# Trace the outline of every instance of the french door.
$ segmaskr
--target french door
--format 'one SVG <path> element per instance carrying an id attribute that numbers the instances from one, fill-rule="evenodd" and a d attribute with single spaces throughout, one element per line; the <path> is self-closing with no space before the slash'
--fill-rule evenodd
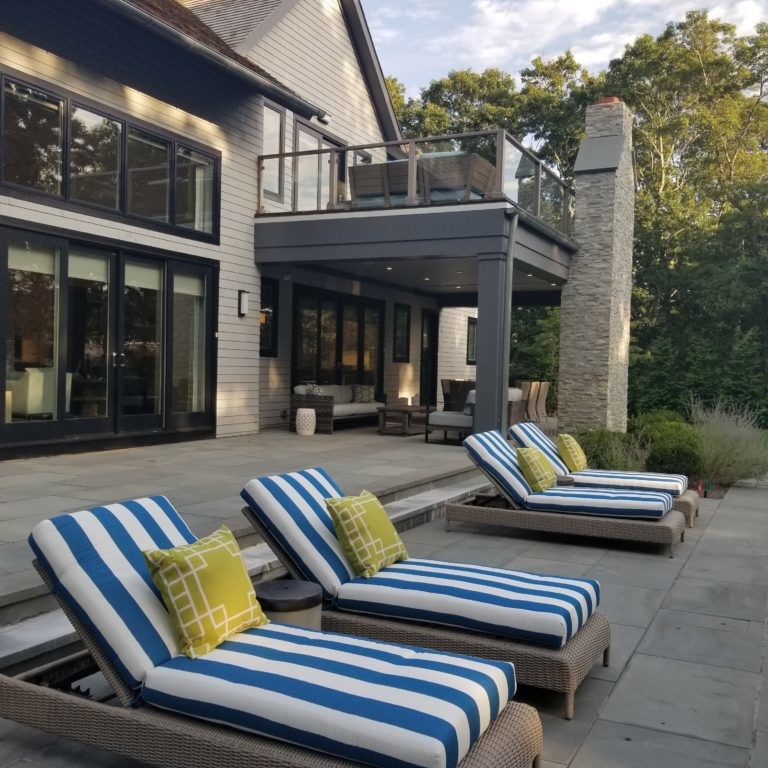
<path id="1" fill-rule="evenodd" d="M 24 232 L 6 231 L 0 245 L 0 329 L 4 344 L 0 352 L 0 383 L 5 394 L 0 425 L 1 442 L 25 442 L 102 433 L 130 433 L 205 426 L 211 423 L 212 405 L 212 282 L 215 276 L 212 267 L 168 259 L 153 259 L 128 252 L 93 247 Z"/>
<path id="2" fill-rule="evenodd" d="M 382 391 L 383 345 L 383 303 L 372 300 L 297 287 L 294 297 L 293 383 L 315 382 L 319 384 L 375 384 L 377 393 Z"/>

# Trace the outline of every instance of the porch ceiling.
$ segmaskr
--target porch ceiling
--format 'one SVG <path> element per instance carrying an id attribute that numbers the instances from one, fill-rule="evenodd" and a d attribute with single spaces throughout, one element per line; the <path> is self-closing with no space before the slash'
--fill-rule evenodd
<path id="1" fill-rule="evenodd" d="M 379 211 L 350 211 L 292 215 L 260 216 L 256 219 L 255 254 L 257 263 L 275 266 L 302 266 L 387 284 L 431 295 L 444 304 L 471 306 L 477 302 L 477 254 L 506 253 L 513 214 L 518 210 L 505 201 L 491 203 Z M 515 239 L 513 289 L 518 303 L 559 303 L 559 289 L 567 279 L 571 253 L 576 250 L 576 244 L 520 216 Z"/>

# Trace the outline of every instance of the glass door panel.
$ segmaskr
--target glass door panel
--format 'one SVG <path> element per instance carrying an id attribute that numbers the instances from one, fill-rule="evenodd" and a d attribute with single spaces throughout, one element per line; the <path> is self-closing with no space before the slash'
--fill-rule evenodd
<path id="1" fill-rule="evenodd" d="M 343 304 L 343 311 L 341 366 L 342 384 L 357 383 L 357 374 L 359 363 L 359 309 L 357 305 Z"/>
<path id="2" fill-rule="evenodd" d="M 5 422 L 55 421 L 58 416 L 58 345 L 59 277 L 60 260 L 58 248 L 38 245 L 30 241 L 11 241 L 8 246 L 7 305 L 8 330 L 6 338 L 5 405 Z"/>
<path id="3" fill-rule="evenodd" d="M 320 329 L 319 344 L 320 350 L 317 383 L 322 384 L 332 384 L 337 383 L 337 369 L 338 309 L 336 302 L 323 300 L 320 304 Z"/>
<path id="4" fill-rule="evenodd" d="M 162 265 L 126 259 L 123 299 L 122 353 L 116 356 L 116 365 L 120 368 L 122 381 L 120 407 L 123 416 L 160 415 L 162 411 L 163 341 L 163 270 Z"/>
<path id="5" fill-rule="evenodd" d="M 295 353 L 295 375 L 296 383 L 315 382 L 317 378 L 318 324 L 317 300 L 312 297 L 298 296 L 296 302 L 296 313 L 297 323 Z"/>
<path id="6" fill-rule="evenodd" d="M 108 417 L 111 411 L 109 404 L 112 382 L 111 354 L 113 350 L 110 298 L 109 291 L 112 255 L 86 251 L 70 250 L 68 262 L 66 356 L 67 418 L 74 419 Z"/>
<path id="7" fill-rule="evenodd" d="M 296 192 L 296 207 L 297 211 L 318 209 L 318 186 L 319 182 L 318 161 L 318 154 L 297 157 L 295 178 Z M 318 150 L 318 141 L 315 136 L 299 129 L 297 151 L 301 152 Z"/>
<path id="8" fill-rule="evenodd" d="M 379 373 L 381 342 L 381 314 L 377 309 L 365 308 L 364 313 L 364 327 L 362 373 L 362 384 L 377 384 L 379 380 Z"/>
<path id="9" fill-rule="evenodd" d="M 206 320 L 206 281 L 203 275 L 190 270 L 179 269 L 174 274 L 173 287 L 172 382 L 171 409 L 173 413 L 197 413 L 205 410 L 206 374 L 205 334 Z"/>

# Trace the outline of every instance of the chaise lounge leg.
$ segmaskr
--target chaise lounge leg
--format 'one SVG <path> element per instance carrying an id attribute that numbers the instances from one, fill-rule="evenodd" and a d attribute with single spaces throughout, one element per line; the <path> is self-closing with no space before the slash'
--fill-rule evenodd
<path id="1" fill-rule="evenodd" d="M 670 544 L 669 547 L 669 556 L 670 558 L 674 558 L 674 544 Z"/>
<path id="2" fill-rule="evenodd" d="M 574 714 L 575 700 L 575 691 L 572 691 L 565 694 L 565 719 L 569 720 L 573 719 Z"/>
<path id="3" fill-rule="evenodd" d="M 446 513 L 445 524 L 445 529 L 446 531 L 450 531 L 450 520 Z"/>
<path id="4" fill-rule="evenodd" d="M 604 667 L 608 667 L 610 663 L 610 646 L 608 646 L 605 650 L 603 656 L 603 665 Z"/>

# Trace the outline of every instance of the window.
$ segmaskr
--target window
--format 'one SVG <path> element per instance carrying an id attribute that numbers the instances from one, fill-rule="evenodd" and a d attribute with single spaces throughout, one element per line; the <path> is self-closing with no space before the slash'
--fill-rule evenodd
<path id="1" fill-rule="evenodd" d="M 164 222 L 169 222 L 169 190 L 170 144 L 162 138 L 130 126 L 128 134 L 127 177 L 127 211 L 132 214 Z"/>
<path id="2" fill-rule="evenodd" d="M 466 361 L 467 365 L 475 365 L 477 360 L 477 318 L 473 317 L 469 317 L 467 321 L 467 344 Z"/>
<path id="3" fill-rule="evenodd" d="M 394 307 L 393 350 L 393 362 L 408 363 L 410 356 L 410 306 L 396 303 Z"/>
<path id="4" fill-rule="evenodd" d="M 323 210 L 329 207 L 330 199 L 330 164 L 332 155 L 328 152 L 319 153 L 318 150 L 342 147 L 341 143 L 318 133 L 309 127 L 297 123 L 295 146 L 297 152 L 315 151 L 317 154 L 301 156 L 295 159 L 296 164 L 294 181 L 295 207 L 296 211 L 313 210 Z M 338 180 L 342 182 L 345 177 L 344 163 L 339 161 Z"/>
<path id="5" fill-rule="evenodd" d="M 265 357 L 277 357 L 277 333 L 278 303 L 279 281 L 268 278 L 262 278 L 261 287 L 260 332 L 260 356 Z"/>
<path id="6" fill-rule="evenodd" d="M 103 209 L 103 215 L 116 214 L 140 217 L 162 228 L 173 227 L 188 237 L 193 232 L 210 240 L 218 234 L 218 207 L 219 159 L 212 154 L 154 130 L 136 126 L 125 120 L 25 84 L 4 77 L 2 84 L 2 112 L 0 120 L 1 181 L 37 193 L 53 195 L 76 204 Z"/>
<path id="7" fill-rule="evenodd" d="M 2 136 L 3 150 L 3 181 L 54 195 L 62 195 L 63 121 L 63 100 L 42 91 L 6 80 L 4 90 L 4 106 Z"/>
<path id="8" fill-rule="evenodd" d="M 178 145 L 176 158 L 175 219 L 176 225 L 207 233 L 213 233 L 213 197 L 215 165 L 213 158 L 191 149 Z"/>
<path id="9" fill-rule="evenodd" d="M 122 125 L 119 121 L 108 118 L 80 107 L 73 107 L 70 122 L 69 189 L 71 199 L 115 210 L 119 210 L 120 202 L 121 141 Z"/>
<path id="10" fill-rule="evenodd" d="M 274 154 L 280 154 L 284 152 L 284 135 L 285 115 L 283 111 L 269 105 L 265 105 L 263 119 L 263 154 L 267 155 Z M 263 161 L 261 172 L 262 176 L 262 190 L 268 195 L 281 199 L 283 195 L 283 184 L 284 162 L 282 157 Z"/>

